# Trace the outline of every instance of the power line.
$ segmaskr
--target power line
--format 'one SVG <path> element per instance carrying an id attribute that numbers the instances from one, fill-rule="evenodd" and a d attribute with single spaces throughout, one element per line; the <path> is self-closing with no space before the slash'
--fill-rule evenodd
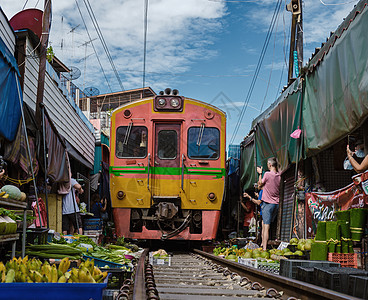
<path id="1" fill-rule="evenodd" d="M 321 0 L 319 0 L 323 5 L 328 6 L 334 6 L 345 5 L 350 3 L 357 2 L 356 0 L 348 1 L 350 2 L 338 3 L 333 3 L 331 4 L 325 3 Z"/>
<path id="2" fill-rule="evenodd" d="M 91 19 L 97 33 L 104 49 L 109 61 L 115 75 L 119 83 L 121 90 L 125 90 L 121 80 L 114 63 L 109 50 L 106 43 L 103 35 L 101 31 L 98 23 L 92 8 L 90 4 L 89 0 L 83 0 Z"/>
<path id="3" fill-rule="evenodd" d="M 251 96 L 256 83 L 265 54 L 270 40 L 273 29 L 275 25 L 278 13 L 280 9 L 282 0 L 278 0 L 272 17 L 263 47 L 261 51 L 260 57 L 258 61 L 257 65 L 252 81 L 242 108 L 241 113 L 236 124 L 233 134 L 230 140 L 230 144 L 232 144 L 240 127 L 243 118 L 245 113 Z"/>
<path id="4" fill-rule="evenodd" d="M 83 15 L 81 11 L 78 3 L 77 0 L 75 0 L 76 4 L 82 20 L 86 29 L 88 36 L 91 41 L 91 44 L 95 53 L 99 64 L 102 71 L 107 84 L 111 92 L 112 92 L 112 90 L 102 65 L 94 45 L 90 34 L 87 27 L 86 23 L 83 17 Z"/>
<path id="5" fill-rule="evenodd" d="M 28 2 L 28 0 L 26 0 L 24 5 L 22 9 L 23 10 L 24 10 Z"/>
<path id="6" fill-rule="evenodd" d="M 274 40 L 273 55 L 271 68 L 268 81 L 266 90 L 265 94 L 261 107 L 260 111 L 264 110 L 263 109 L 263 107 L 267 97 L 270 84 L 273 68 L 273 67 L 275 56 L 276 40 L 277 34 L 274 35 Z M 275 30 L 277 33 L 278 21 L 279 19 L 277 14 L 276 23 L 276 30 Z"/>
<path id="7" fill-rule="evenodd" d="M 148 0 L 143 0 L 145 1 L 144 12 L 144 46 L 143 65 L 143 73 L 142 84 L 142 88 L 146 87 L 145 86 L 145 82 L 146 66 L 146 58 L 147 46 L 146 48 L 147 40 L 147 35 L 148 17 Z"/>

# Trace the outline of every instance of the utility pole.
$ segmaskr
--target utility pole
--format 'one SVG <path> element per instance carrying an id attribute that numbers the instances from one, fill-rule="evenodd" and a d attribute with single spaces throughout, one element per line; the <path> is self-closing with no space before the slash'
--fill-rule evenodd
<path id="1" fill-rule="evenodd" d="M 292 13 L 292 22 L 291 27 L 290 46 L 289 61 L 288 80 L 288 85 L 291 84 L 294 72 L 293 70 L 295 66 L 295 76 L 298 77 L 303 63 L 303 36 L 302 9 L 301 0 L 291 0 L 291 2 L 286 5 L 286 9 Z M 296 64 L 293 63 L 296 62 Z"/>
<path id="2" fill-rule="evenodd" d="M 45 76 L 46 70 L 46 55 L 49 36 L 49 32 L 51 19 L 51 0 L 45 0 L 44 5 L 44 9 L 42 21 L 42 34 L 40 40 L 40 57 L 39 64 L 38 85 L 37 89 L 36 108 L 36 112 L 35 116 L 37 127 L 41 129 L 41 115 L 40 104 L 43 103 L 44 91 Z"/>

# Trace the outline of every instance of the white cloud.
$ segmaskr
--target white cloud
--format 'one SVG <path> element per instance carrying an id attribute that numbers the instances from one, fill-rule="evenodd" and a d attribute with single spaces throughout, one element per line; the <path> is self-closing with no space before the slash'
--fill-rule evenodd
<path id="1" fill-rule="evenodd" d="M 149 72 L 166 73 L 179 73 L 188 71 L 193 63 L 199 60 L 206 60 L 217 55 L 216 51 L 208 49 L 216 37 L 214 33 L 222 29 L 221 19 L 226 13 L 225 3 L 212 2 L 203 0 L 150 0 L 148 10 L 147 51 L 146 62 L 146 85 L 165 86 L 165 82 L 168 78 L 161 79 Z M 133 0 L 103 1 L 89 0 L 90 4 L 111 54 L 125 89 L 136 88 L 142 85 L 144 15 L 144 2 Z M 86 73 L 75 83 L 81 87 L 84 78 L 84 85 L 98 86 L 101 92 L 109 92 L 108 88 L 95 55 L 87 56 L 94 52 L 91 44 L 80 46 L 89 39 L 75 2 L 71 0 L 53 1 L 53 19 L 50 38 L 56 56 L 69 66 L 73 65 L 84 71 L 84 59 L 86 55 Z M 94 40 L 94 44 L 113 91 L 121 90 L 99 40 Z M 1 4 L 2 8 L 9 18 L 22 9 L 23 1 L 3 0 Z M 92 39 L 98 37 L 87 11 L 83 1 L 77 0 Z M 29 2 L 26 9 L 36 4 Z M 39 3 L 38 8 L 42 9 L 43 3 Z M 77 26 L 76 30 L 70 31 Z"/>

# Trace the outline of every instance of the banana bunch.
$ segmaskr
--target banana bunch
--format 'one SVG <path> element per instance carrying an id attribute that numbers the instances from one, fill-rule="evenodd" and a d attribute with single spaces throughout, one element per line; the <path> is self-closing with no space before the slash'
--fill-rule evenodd
<path id="1" fill-rule="evenodd" d="M 0 280 L 2 283 L 21 282 L 27 282 L 31 283 L 35 282 L 40 283 L 42 282 L 47 283 L 64 283 L 68 282 L 100 283 L 107 277 L 108 273 L 102 271 L 94 265 L 94 261 L 88 260 L 80 264 L 79 268 L 72 268 L 69 272 L 68 270 L 70 266 L 70 262 L 68 257 L 62 259 L 58 267 L 54 264 L 50 265 L 47 261 L 43 263 L 40 260 L 33 258 L 29 260 L 27 256 L 22 259 L 20 256 L 18 259 L 14 258 L 6 263 L 5 265 L 0 261 Z"/>
<path id="2" fill-rule="evenodd" d="M 8 195 L 5 191 L 0 191 L 0 197 L 4 198 L 8 198 L 9 197 L 9 193 Z"/>

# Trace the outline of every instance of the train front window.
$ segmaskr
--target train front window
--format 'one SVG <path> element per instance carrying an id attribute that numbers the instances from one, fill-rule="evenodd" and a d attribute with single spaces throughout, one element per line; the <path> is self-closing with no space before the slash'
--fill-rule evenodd
<path id="1" fill-rule="evenodd" d="M 220 133 L 217 128 L 207 127 L 193 127 L 189 128 L 188 133 L 188 157 L 192 159 L 218 159 L 220 151 Z"/>
<path id="2" fill-rule="evenodd" d="M 116 135 L 116 156 L 119 158 L 142 158 L 146 157 L 147 153 L 147 128 L 143 126 L 134 126 L 131 125 L 127 126 L 121 126 L 117 128 Z"/>
<path id="3" fill-rule="evenodd" d="M 162 130 L 158 133 L 157 148 L 157 154 L 159 159 L 175 159 L 177 155 L 177 132 L 173 130 Z"/>

